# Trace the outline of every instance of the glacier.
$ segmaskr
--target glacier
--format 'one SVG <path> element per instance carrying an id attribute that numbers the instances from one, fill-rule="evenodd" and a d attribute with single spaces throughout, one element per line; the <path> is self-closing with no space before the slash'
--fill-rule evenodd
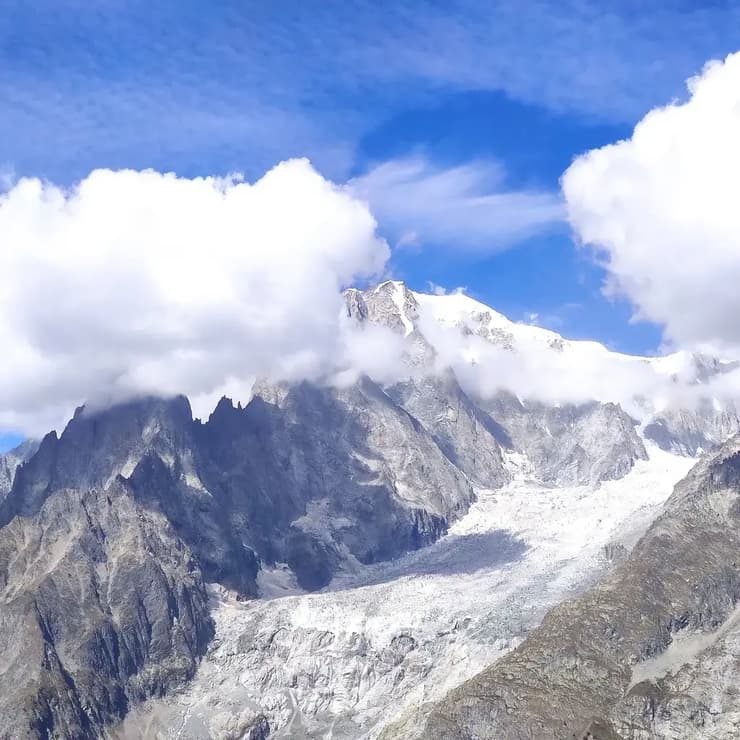
<path id="1" fill-rule="evenodd" d="M 694 464 L 693 458 L 675 456 L 650 445 L 648 460 L 637 462 L 631 472 L 620 480 L 578 487 L 546 487 L 532 479 L 526 460 L 516 454 L 506 459 L 513 480 L 500 490 L 480 490 L 471 510 L 437 543 L 394 560 L 339 575 L 320 593 L 303 594 L 280 568 L 264 577 L 262 598 L 242 603 L 221 587 L 211 587 L 217 635 L 190 685 L 183 691 L 134 708 L 112 736 L 199 739 L 242 736 L 265 719 L 273 738 L 376 738 L 385 726 L 407 708 L 434 701 L 518 645 L 551 606 L 582 591 L 628 552 L 656 515 L 676 484 Z"/>

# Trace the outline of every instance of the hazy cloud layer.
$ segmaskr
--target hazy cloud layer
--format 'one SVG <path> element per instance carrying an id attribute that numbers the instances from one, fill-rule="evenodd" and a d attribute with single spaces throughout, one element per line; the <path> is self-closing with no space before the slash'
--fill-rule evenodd
<path id="1" fill-rule="evenodd" d="M 95 171 L 69 191 L 32 179 L 21 180 L 0 198 L 0 340 L 4 356 L 0 385 L 0 426 L 36 434 L 62 421 L 74 405 L 88 399 L 103 402 L 139 393 L 184 393 L 208 403 L 222 391 L 245 397 L 254 376 L 265 375 L 275 378 L 311 378 L 348 366 L 373 371 L 377 360 L 343 332 L 339 322 L 342 288 L 356 279 L 381 272 L 389 255 L 387 244 L 376 234 L 376 222 L 366 206 L 318 175 L 304 159 L 280 164 L 253 184 L 230 179 L 186 179 L 150 171 Z"/>
<path id="2" fill-rule="evenodd" d="M 709 56 L 729 51 L 735 46 L 740 9 L 728 3 L 678 3 L 664 0 L 651 4 L 649 15 L 625 0 L 451 0 L 443 4 L 405 0 L 381 5 L 360 0 L 340 2 L 246 3 L 239 0 L 223 0 L 208 6 L 171 0 L 104 3 L 75 0 L 4 0 L 0 23 L 0 97 L 5 103 L 0 121 L 0 164 L 14 165 L 20 173 L 47 173 L 56 178 L 80 177 L 94 167 L 150 166 L 194 173 L 220 171 L 225 160 L 260 171 L 277 160 L 307 154 L 333 177 L 341 177 L 352 164 L 354 147 L 364 134 L 396 113 L 459 91 L 501 91 L 513 99 L 554 110 L 628 122 L 654 104 L 680 93 L 680 81 Z"/>
<path id="3" fill-rule="evenodd" d="M 704 346 L 732 349 L 740 348 L 740 207 L 740 53 L 707 65 L 702 74 L 689 81 L 690 100 L 654 110 L 644 117 L 628 140 L 590 152 L 578 159 L 562 177 L 571 222 L 579 239 L 603 252 L 610 280 L 607 288 L 628 298 L 636 307 L 638 316 L 663 325 L 668 342 L 687 347 Z"/>

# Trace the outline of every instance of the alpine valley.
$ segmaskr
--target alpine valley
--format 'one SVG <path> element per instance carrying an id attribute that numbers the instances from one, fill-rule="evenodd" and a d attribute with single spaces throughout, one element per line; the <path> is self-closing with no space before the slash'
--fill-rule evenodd
<path id="1" fill-rule="evenodd" d="M 64 430 L 0 456 L 0 738 L 334 738 L 538 738 L 736 738 L 740 733 L 740 417 L 733 393 L 736 361 L 682 352 L 655 358 L 619 355 L 594 342 L 570 341 L 549 330 L 514 322 L 461 293 L 428 296 L 390 280 L 372 288 L 346 290 L 340 322 L 347 332 L 384 331 L 402 347 L 382 377 L 348 372 L 309 382 L 257 380 L 245 406 L 224 397 L 206 419 L 194 418 L 188 398 L 135 398 L 111 407 L 80 407 Z"/>

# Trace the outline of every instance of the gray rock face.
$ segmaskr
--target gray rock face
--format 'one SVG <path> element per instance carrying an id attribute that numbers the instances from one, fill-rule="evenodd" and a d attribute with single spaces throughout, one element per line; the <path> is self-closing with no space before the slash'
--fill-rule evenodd
<path id="1" fill-rule="evenodd" d="M 418 328 L 419 306 L 412 292 L 401 283 L 387 282 L 363 292 L 352 290 L 346 292 L 345 297 L 348 315 L 361 323 L 365 321 L 385 326 L 406 336 L 406 349 L 404 360 L 410 375 L 403 381 L 389 385 L 384 389 L 396 403 L 407 411 L 425 427 L 451 462 L 468 476 L 473 483 L 482 487 L 496 488 L 508 482 L 510 476 L 505 468 L 500 444 L 496 437 L 497 428 L 488 415 L 482 412 L 461 388 L 453 372 L 432 373 L 428 371 L 436 353 Z"/>
<path id="2" fill-rule="evenodd" d="M 411 374 L 415 370 L 428 371 L 435 359 L 436 352 L 419 328 L 420 307 L 414 295 L 403 283 L 389 281 L 364 291 L 352 289 L 345 292 L 345 305 L 348 317 L 360 324 L 374 324 L 388 328 L 395 332 L 404 336 L 406 340 L 403 357 L 403 362 Z"/>
<path id="3" fill-rule="evenodd" d="M 453 373 L 449 372 L 443 375 L 410 380 L 387 387 L 387 392 L 398 404 L 419 420 L 432 435 L 440 448 L 452 463 L 461 470 L 477 485 L 487 488 L 497 488 L 508 482 L 510 476 L 505 468 L 500 444 L 496 436 L 500 431 L 490 417 L 481 411 L 461 389 Z"/>
<path id="4" fill-rule="evenodd" d="M 12 489 L 0 508 L 0 525 L 7 523 L 15 515 L 27 516 L 36 513 L 47 498 L 57 490 L 105 487 L 119 474 L 129 477 L 137 463 L 150 451 L 169 458 L 174 449 L 186 446 L 185 438 L 191 418 L 189 405 L 186 399 L 178 398 L 169 401 L 154 399 L 123 404 L 101 413 L 87 412 L 81 407 L 59 438 L 53 431 L 43 439 L 38 450 L 18 473 Z"/>
<path id="5" fill-rule="evenodd" d="M 15 448 L 3 454 L 0 454 L 0 502 L 8 494 L 12 486 L 18 468 L 30 458 L 35 453 L 38 448 L 39 443 L 35 440 L 27 440 Z"/>
<path id="6" fill-rule="evenodd" d="M 361 321 L 366 321 L 385 326 L 395 331 L 409 335 L 415 327 L 415 323 L 419 315 L 419 305 L 413 294 L 405 285 L 392 281 L 388 281 L 364 291 L 354 289 L 348 290 L 345 294 L 345 301 L 349 316 Z"/>
<path id="7" fill-rule="evenodd" d="M 123 404 L 99 413 L 79 409 L 60 437 L 53 433 L 44 438 L 37 452 L 17 473 L 12 490 L 0 505 L 0 527 L 16 516 L 31 517 L 36 515 L 47 499 L 64 490 L 85 491 L 93 489 L 106 490 L 120 475 L 127 480 L 137 501 L 148 508 L 163 514 L 192 549 L 208 580 L 218 580 L 245 595 L 256 594 L 257 561 L 255 556 L 230 529 L 221 508 L 200 481 L 197 471 L 201 465 L 196 425 L 193 421 L 188 400 L 181 397 L 167 400 L 149 399 Z"/>
<path id="8" fill-rule="evenodd" d="M 663 512 L 618 570 L 582 597 L 554 608 L 520 647 L 427 710 L 411 716 L 386 731 L 384 737 L 487 738 L 623 738 L 716 737 L 710 727 L 712 682 L 724 670 L 722 683 L 712 686 L 732 718 L 740 711 L 740 698 L 731 686 L 737 679 L 735 658 L 722 651 L 718 639 L 732 642 L 737 634 L 735 609 L 740 599 L 740 528 L 740 439 L 732 439 L 715 455 L 700 462 L 676 488 Z M 678 670 L 686 659 L 692 666 Z M 667 672 L 678 671 L 667 680 Z"/>
<path id="9" fill-rule="evenodd" d="M 264 449 L 279 458 L 263 472 L 252 469 L 247 475 L 254 488 L 261 475 L 266 480 L 262 493 L 256 494 L 272 504 L 283 501 L 287 511 L 280 530 L 269 538 L 272 545 L 271 560 L 289 562 L 303 587 L 316 588 L 326 585 L 339 564 L 349 556 L 364 564 L 387 559 L 436 540 L 447 528 L 448 523 L 466 511 L 475 494 L 462 473 L 448 460 L 429 433 L 375 384 L 365 379 L 347 389 L 321 388 L 307 384 L 292 387 L 272 386 L 262 387 L 245 411 L 260 416 L 252 428 L 268 435 Z M 259 459 L 250 454 L 251 466 Z"/>
<path id="10" fill-rule="evenodd" d="M 710 399 L 699 402 L 697 409 L 683 409 L 677 408 L 669 409 L 657 415 L 645 426 L 644 437 L 654 442 L 662 449 L 682 455 L 695 456 L 704 452 L 715 450 L 727 439 L 740 431 L 740 416 L 734 404 L 725 408 L 716 409 Z"/>
<path id="11" fill-rule="evenodd" d="M 736 403 L 725 398 L 720 401 L 712 397 L 713 393 L 708 384 L 718 380 L 724 375 L 737 370 L 739 363 L 723 361 L 713 357 L 695 353 L 688 358 L 687 366 L 683 370 L 683 378 L 673 374 L 672 379 L 676 383 L 682 380 L 698 390 L 705 390 L 704 396 L 684 407 L 673 405 L 658 412 L 646 423 L 643 431 L 645 438 L 654 442 L 660 447 L 675 454 L 694 456 L 717 449 L 724 441 L 740 431 L 740 412 Z"/>
<path id="12" fill-rule="evenodd" d="M 0 683 L 0 737 L 97 737 L 105 724 L 122 716 L 131 704 L 187 681 L 212 632 L 203 581 L 217 581 L 244 596 L 255 595 L 259 561 L 288 563 L 306 590 L 326 585 L 338 568 L 388 559 L 436 540 L 475 498 L 465 475 L 451 463 L 427 430 L 377 386 L 365 379 L 348 388 L 263 386 L 244 410 L 223 400 L 205 425 L 193 420 L 186 399 L 142 399 L 97 414 L 80 409 L 61 435 L 49 434 L 29 461 L 19 468 L 10 491 L 0 505 L 0 651 L 5 661 Z"/>
<path id="13" fill-rule="evenodd" d="M 202 576 L 190 552 L 163 517 L 138 505 L 129 486 L 119 478 L 104 490 L 61 491 L 46 500 L 34 517 L 18 517 L 0 531 L 0 653 L 4 657 L 0 677 L 0 736 L 17 738 L 36 737 L 98 738 L 102 726 L 124 715 L 129 704 L 159 694 L 189 678 L 212 633 Z"/>
<path id="14" fill-rule="evenodd" d="M 499 437 L 510 448 L 525 453 L 533 467 L 535 475 L 545 483 L 562 486 L 592 484 L 605 480 L 614 480 L 623 477 L 632 467 L 635 461 L 647 459 L 645 447 L 635 428 L 635 423 L 618 404 L 593 402 L 575 405 L 548 406 L 538 402 L 522 402 L 510 393 L 500 392 L 491 400 L 479 402 L 497 425 Z"/>

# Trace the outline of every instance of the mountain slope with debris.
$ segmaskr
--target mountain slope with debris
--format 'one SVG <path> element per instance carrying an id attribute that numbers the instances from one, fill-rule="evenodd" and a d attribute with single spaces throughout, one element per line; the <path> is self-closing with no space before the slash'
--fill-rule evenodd
<path id="1" fill-rule="evenodd" d="M 678 484 L 663 511 L 619 568 L 580 598 L 556 606 L 517 649 L 450 693 L 441 701 L 406 718 L 385 732 L 383 738 L 564 738 L 568 737 L 639 738 L 699 737 L 733 736 L 740 704 L 736 692 L 727 689 L 740 678 L 730 647 L 736 643 L 736 607 L 740 599 L 740 537 L 736 523 L 740 512 L 740 439 L 734 437 L 713 455 L 704 459 Z M 721 682 L 711 686 L 722 666 Z"/>

